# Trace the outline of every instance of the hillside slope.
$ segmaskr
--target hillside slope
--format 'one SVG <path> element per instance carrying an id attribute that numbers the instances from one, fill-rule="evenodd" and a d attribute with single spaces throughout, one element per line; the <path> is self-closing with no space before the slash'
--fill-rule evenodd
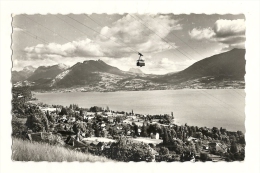
<path id="1" fill-rule="evenodd" d="M 84 61 L 83 63 L 78 63 L 73 66 L 69 69 L 68 70 L 70 71 L 54 84 L 54 86 L 61 87 L 67 87 L 83 85 L 91 84 L 95 84 L 101 81 L 102 77 L 99 73 L 107 73 L 115 75 L 123 76 L 127 75 L 124 72 L 115 67 L 109 65 L 100 60 L 97 61 L 91 60 L 88 61 Z"/>
<path id="2" fill-rule="evenodd" d="M 67 67 L 61 64 L 57 64 L 59 65 L 47 66 L 48 67 L 42 66 L 38 67 L 31 76 L 26 80 L 31 81 L 32 81 L 36 82 L 37 80 L 46 79 L 52 79 L 65 70 L 66 70 Z"/>
<path id="3" fill-rule="evenodd" d="M 233 49 L 233 50 L 223 53 L 212 56 L 208 58 L 203 59 L 195 63 L 189 67 L 184 70 L 174 74 L 169 75 L 165 75 L 161 80 L 163 80 L 169 82 L 184 81 L 202 77 L 213 77 L 216 79 L 221 80 L 225 79 L 234 80 L 244 80 L 245 70 L 245 63 L 246 65 L 245 56 L 245 49 Z"/>
<path id="4" fill-rule="evenodd" d="M 74 161 L 85 162 L 106 162 L 110 161 L 115 162 L 115 161 L 99 156 L 93 156 L 93 155 L 75 151 L 67 149 L 63 147 L 59 146 L 50 145 L 46 143 L 41 143 L 26 141 L 24 141 L 20 139 L 15 138 L 13 139 L 12 152 L 12 160 L 19 161 L 42 161 L 57 162 L 61 162 L 65 161 L 70 162 Z"/>

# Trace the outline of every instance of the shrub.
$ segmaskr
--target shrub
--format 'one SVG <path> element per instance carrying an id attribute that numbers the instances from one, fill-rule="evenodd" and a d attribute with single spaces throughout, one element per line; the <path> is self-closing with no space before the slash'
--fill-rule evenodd
<path id="1" fill-rule="evenodd" d="M 13 116 L 12 123 L 12 136 L 19 138 L 25 138 L 25 133 L 26 135 L 27 128 L 22 120 L 18 118 L 14 117 Z"/>
<path id="2" fill-rule="evenodd" d="M 205 162 L 205 160 L 206 162 L 209 158 L 207 153 L 200 153 L 200 157 L 201 161 Z"/>
<path id="3" fill-rule="evenodd" d="M 169 154 L 169 149 L 165 147 L 161 147 L 159 151 L 160 156 L 161 155 L 165 155 Z"/>

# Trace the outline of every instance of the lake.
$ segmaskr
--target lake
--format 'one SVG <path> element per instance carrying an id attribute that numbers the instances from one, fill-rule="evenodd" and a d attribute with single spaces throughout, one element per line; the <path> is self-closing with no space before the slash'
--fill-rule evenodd
<path id="1" fill-rule="evenodd" d="M 106 108 L 108 106 L 111 110 L 131 112 L 132 110 L 136 113 L 147 114 L 170 114 L 172 111 L 175 118 L 175 122 L 179 124 L 185 124 L 203 127 L 222 127 L 233 132 L 239 130 L 245 132 L 245 91 L 241 89 L 204 89 L 206 90 L 198 89 L 185 89 L 181 90 L 166 90 L 144 91 L 131 91 L 109 92 L 80 92 L 58 93 L 34 93 L 38 100 L 34 102 L 42 102 L 48 104 L 57 104 L 65 106 L 69 106 L 71 104 L 77 104 L 81 107 L 89 108 L 93 106 L 98 106 Z"/>

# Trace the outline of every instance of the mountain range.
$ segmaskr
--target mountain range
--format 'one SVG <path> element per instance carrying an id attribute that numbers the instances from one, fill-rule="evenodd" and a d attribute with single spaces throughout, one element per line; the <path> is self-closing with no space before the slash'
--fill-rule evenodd
<path id="1" fill-rule="evenodd" d="M 36 68 L 35 68 L 31 66 L 27 66 L 22 69 L 24 70 L 18 71 L 12 71 L 12 82 L 14 83 L 25 80 L 33 74 Z"/>
<path id="2" fill-rule="evenodd" d="M 95 61 L 91 60 L 77 63 L 71 67 L 61 64 L 50 66 L 41 66 L 36 69 L 32 67 L 26 67 L 21 71 L 12 71 L 12 82 L 15 83 L 25 80 L 32 84 L 32 89 L 37 89 L 46 90 L 53 89 L 76 88 L 80 87 L 84 91 L 105 91 L 128 90 L 172 89 L 189 88 L 216 88 L 235 87 L 244 88 L 245 62 L 245 49 L 233 49 L 233 50 L 212 56 L 201 60 L 193 64 L 187 68 L 181 71 L 167 74 L 165 75 L 153 75 L 145 74 L 138 68 L 132 68 L 128 71 L 123 71 L 115 67 L 111 66 L 100 60 Z"/>

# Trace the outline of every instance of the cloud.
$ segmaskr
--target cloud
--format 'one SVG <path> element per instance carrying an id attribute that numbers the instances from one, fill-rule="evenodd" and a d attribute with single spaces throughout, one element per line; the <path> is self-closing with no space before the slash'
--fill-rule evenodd
<path id="1" fill-rule="evenodd" d="M 192 39 L 199 40 L 205 40 L 209 41 L 222 43 L 227 46 L 224 47 L 235 48 L 244 48 L 244 43 L 246 39 L 245 36 L 245 32 L 246 28 L 244 19 L 231 20 L 227 20 L 221 19 L 216 21 L 213 27 L 214 28 L 202 28 L 204 29 L 193 28 L 189 33 L 189 34 Z"/>
<path id="2" fill-rule="evenodd" d="M 166 43 L 164 40 L 171 31 L 181 29 L 182 27 L 178 22 L 167 15 L 140 15 L 139 18 L 141 18 L 137 20 L 136 14 L 134 18 L 129 14 L 116 21 L 109 27 L 103 27 L 101 30 L 101 35 L 99 35 L 92 40 L 88 39 L 70 42 L 63 44 L 52 43 L 46 44 L 39 44 L 35 46 L 27 47 L 24 49 L 26 53 L 26 57 L 29 59 L 37 58 L 35 59 L 43 59 L 47 58 L 51 59 L 54 57 L 87 57 L 85 58 L 94 57 L 103 57 L 120 58 L 129 56 L 134 53 L 135 55 L 137 52 L 148 53 L 156 53 L 171 49 L 176 49 L 175 43 L 171 42 Z M 137 21 L 142 19 L 143 24 Z M 150 29 L 146 28 L 149 27 Z M 150 31 L 153 30 L 154 32 Z"/>
<path id="3" fill-rule="evenodd" d="M 167 43 L 162 39 L 165 39 L 169 33 L 173 31 L 182 29 L 182 27 L 177 20 L 172 19 L 169 15 L 129 15 L 129 14 L 115 22 L 109 27 L 107 26 L 102 28 L 101 31 L 102 36 L 99 36 L 101 41 L 105 42 L 111 39 L 118 43 L 122 44 L 124 48 L 130 47 L 132 49 L 147 53 L 154 53 L 163 51 L 168 49 L 172 49 L 176 48 L 175 43 L 167 41 Z M 116 50 L 119 51 L 121 50 Z"/>
<path id="4" fill-rule="evenodd" d="M 61 44 L 56 43 L 40 44 L 32 46 L 28 46 L 24 48 L 24 52 L 22 57 L 16 56 L 15 60 L 19 60 L 21 62 L 15 64 L 18 68 L 22 68 L 25 64 L 32 65 L 36 64 L 53 65 L 61 62 L 67 65 L 72 65 L 78 62 L 91 59 L 101 59 L 113 66 L 118 66 L 123 70 L 129 70 L 129 68 L 136 67 L 136 61 L 138 57 L 137 52 L 140 52 L 144 54 L 147 61 L 147 67 L 141 69 L 148 73 L 157 73 L 157 70 L 161 70 L 158 73 L 167 73 L 177 68 L 170 68 L 169 64 L 165 63 L 159 64 L 160 65 L 154 63 L 159 63 L 160 59 L 153 58 L 152 53 L 158 53 L 177 48 L 174 42 L 167 40 L 168 44 L 165 41 L 168 35 L 173 31 L 182 29 L 182 25 L 170 15 L 131 15 L 127 14 L 118 20 L 114 22 L 109 26 L 101 27 L 101 35 L 94 36 L 90 39 L 88 38 L 81 40 L 77 40 Z"/>
<path id="5" fill-rule="evenodd" d="M 199 40 L 210 39 L 215 35 L 214 31 L 210 28 L 202 28 L 204 29 L 193 28 L 192 31 L 189 32 L 189 34 L 192 39 Z"/>
<path id="6" fill-rule="evenodd" d="M 39 59 L 51 59 L 54 57 L 72 57 L 70 58 L 77 57 L 99 57 L 104 56 L 104 54 L 99 44 L 95 43 L 92 40 L 88 39 L 84 39 L 86 40 L 74 41 L 63 44 L 51 43 L 45 45 L 43 44 L 39 44 L 35 46 L 30 47 L 26 47 L 24 50 L 28 59 L 34 59 L 32 58 Z"/>
<path id="7" fill-rule="evenodd" d="M 246 30 L 245 24 L 245 20 L 243 19 L 231 20 L 227 20 L 221 19 L 216 21 L 214 26 L 213 29 L 215 33 L 217 38 L 229 37 L 236 36 L 245 35 L 245 28 Z"/>
<path id="8" fill-rule="evenodd" d="M 162 74 L 167 74 L 165 73 L 180 71 L 186 68 L 192 64 L 196 62 L 196 60 L 188 60 L 177 62 L 174 59 L 170 58 L 165 58 L 165 57 L 161 59 L 152 59 L 148 61 L 146 61 L 146 65 L 147 67 L 145 67 L 141 70 L 147 73 Z M 147 66 L 148 67 L 150 68 L 148 70 Z"/>

